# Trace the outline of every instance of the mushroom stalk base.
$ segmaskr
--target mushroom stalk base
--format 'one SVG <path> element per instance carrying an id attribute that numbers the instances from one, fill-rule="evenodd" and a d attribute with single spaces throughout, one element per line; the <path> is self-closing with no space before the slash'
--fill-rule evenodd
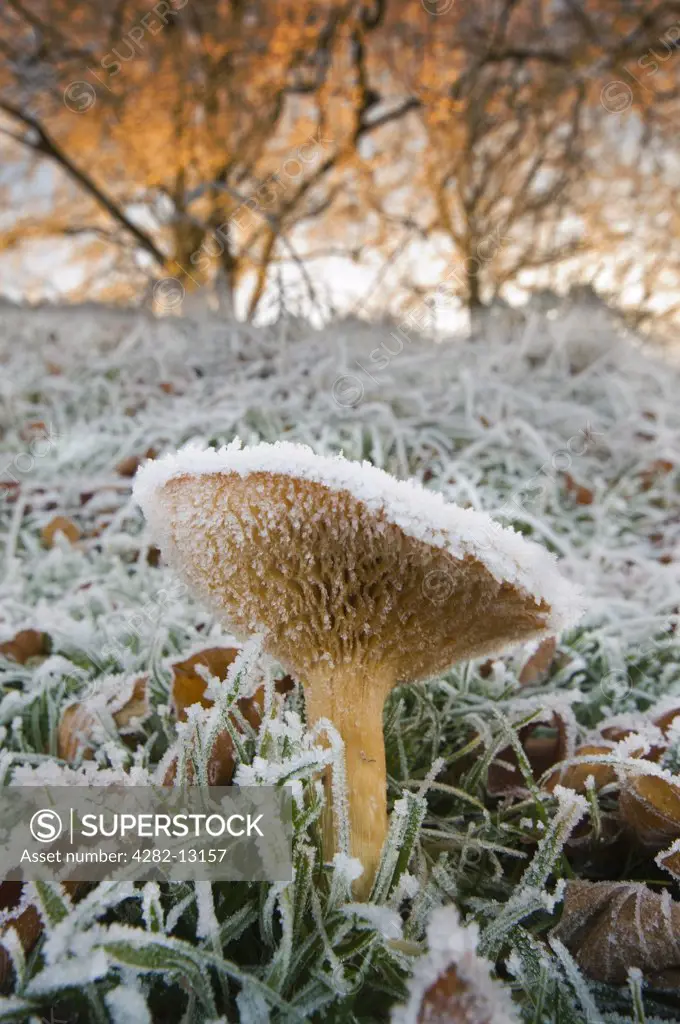
<path id="1" fill-rule="evenodd" d="M 329 719 L 338 730 L 344 741 L 352 855 L 361 861 L 365 870 L 353 887 L 355 898 L 367 899 L 374 880 L 387 830 L 386 762 L 383 729 L 383 710 L 385 698 L 394 684 L 392 674 L 350 674 L 345 670 L 327 678 L 314 680 L 304 686 L 308 721 L 311 727 L 322 718 Z M 331 860 L 337 848 L 332 814 L 328 812 L 324 822 L 324 859 Z M 327 806 L 330 810 L 330 779 L 326 777 Z"/>

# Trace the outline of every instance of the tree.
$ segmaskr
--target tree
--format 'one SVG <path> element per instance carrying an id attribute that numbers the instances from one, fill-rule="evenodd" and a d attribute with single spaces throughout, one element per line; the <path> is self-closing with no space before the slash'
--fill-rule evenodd
<path id="1" fill-rule="evenodd" d="M 6 211 L 0 223 L 0 247 L 22 258 L 27 245 L 47 238 L 65 241 L 82 278 L 71 294 L 130 301 L 152 292 L 170 309 L 186 291 L 214 289 L 244 316 L 256 316 L 276 280 L 292 269 L 305 293 L 305 308 L 323 305 L 316 268 L 331 255 L 349 257 L 371 272 L 361 309 L 394 311 L 425 300 L 458 304 L 472 312 L 496 298 L 590 279 L 622 254 L 621 228 L 633 211 L 612 221 L 610 195 L 624 180 L 639 190 L 627 198 L 647 239 L 655 238 L 655 189 L 641 186 L 626 147 L 676 147 L 667 129 L 679 98 L 676 54 L 680 31 L 680 0 L 484 0 L 464 5 L 441 0 L 324 0 L 300 4 L 298 0 L 161 0 L 141 13 L 124 0 L 8 0 L 0 15 L 0 128 L 7 170 L 0 183 Z M 662 191 L 670 189 L 670 167 L 652 172 Z M 662 252 L 647 282 L 668 269 Z"/>
<path id="2" fill-rule="evenodd" d="M 194 4 L 160 2 L 142 17 L 131 18 L 125 3 L 48 0 L 30 5 L 11 0 L 0 22 L 0 46 L 6 59 L 0 80 L 0 108 L 7 117 L 5 136 L 16 161 L 21 147 L 32 156 L 32 170 L 47 159 L 57 168 L 49 216 L 18 215 L 3 236 L 5 248 L 48 234 L 83 238 L 80 255 L 99 259 L 107 280 L 99 294 L 115 295 L 141 285 L 149 273 L 173 274 L 182 286 L 198 287 L 215 278 L 217 269 L 230 298 L 249 270 L 255 277 L 249 308 L 252 315 L 261 299 L 266 275 L 276 249 L 295 225 L 320 216 L 330 207 L 360 138 L 403 114 L 398 106 L 374 123 L 365 119 L 372 102 L 362 81 L 343 81 L 343 73 L 360 75 L 363 38 L 380 24 L 381 6 L 356 12 L 354 3 L 330 3 L 302 10 L 293 0 L 276 6 L 203 0 Z M 337 51 L 354 54 L 347 69 Z M 114 251 L 114 263 L 103 260 Z"/>

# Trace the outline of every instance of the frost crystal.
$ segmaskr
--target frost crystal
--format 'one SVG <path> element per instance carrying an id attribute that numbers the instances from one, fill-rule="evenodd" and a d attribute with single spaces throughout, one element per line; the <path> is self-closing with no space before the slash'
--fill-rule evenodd
<path id="1" fill-rule="evenodd" d="M 402 935 L 402 926 L 401 919 L 398 913 L 386 907 L 369 904 L 350 903 L 342 906 L 342 912 L 349 916 L 355 916 L 365 921 L 381 934 L 384 939 L 391 940 L 400 939 Z"/>
<path id="2" fill-rule="evenodd" d="M 111 1014 L 112 1024 L 151 1024 L 151 1015 L 144 997 L 138 990 L 129 987 L 119 986 L 106 994 L 106 1004 Z"/>
<path id="3" fill-rule="evenodd" d="M 363 870 L 361 863 L 355 858 L 350 857 L 343 852 L 337 852 L 333 859 L 333 864 L 337 872 L 350 882 L 354 881 L 359 878 Z"/>
<path id="4" fill-rule="evenodd" d="M 66 962 L 62 961 L 52 966 L 46 967 L 32 979 L 26 989 L 26 993 L 30 995 L 40 995 L 46 993 L 54 992 L 67 987 L 82 987 L 106 975 L 110 966 L 109 961 L 104 951 L 100 949 L 93 952 L 91 956 Z"/>
<path id="5" fill-rule="evenodd" d="M 434 910 L 427 929 L 428 952 L 416 964 L 409 986 L 410 996 L 407 1004 L 393 1010 L 391 1024 L 414 1024 L 428 1022 L 432 1024 L 444 1024 L 448 1020 L 456 1020 L 468 1024 L 519 1024 L 520 1018 L 514 1007 L 509 990 L 499 981 L 491 976 L 492 964 L 477 954 L 478 928 L 474 924 L 462 926 L 456 907 L 452 905 Z M 455 975 L 456 981 L 448 988 L 446 979 Z"/>
<path id="6" fill-rule="evenodd" d="M 546 627 L 557 632 L 571 625 L 582 615 L 583 607 L 580 592 L 559 575 L 555 558 L 543 548 L 528 542 L 513 530 L 502 526 L 486 514 L 446 502 L 440 493 L 429 491 L 413 480 L 400 481 L 368 462 L 356 463 L 340 457 L 318 456 L 310 447 L 284 442 L 242 448 L 239 439 L 220 449 L 204 449 L 190 445 L 161 459 L 148 462 L 138 471 L 133 494 L 162 536 L 167 538 L 170 524 L 163 526 L 167 511 L 159 493 L 169 481 L 187 476 L 272 474 L 319 484 L 331 491 L 348 493 L 385 521 L 396 525 L 410 538 L 447 551 L 457 561 L 470 556 L 480 561 L 499 583 L 509 582 L 539 602 L 545 601 L 551 609 Z M 175 514 L 181 517 L 190 514 L 190 509 L 179 505 Z M 209 514 L 207 507 L 203 519 L 207 523 Z"/>

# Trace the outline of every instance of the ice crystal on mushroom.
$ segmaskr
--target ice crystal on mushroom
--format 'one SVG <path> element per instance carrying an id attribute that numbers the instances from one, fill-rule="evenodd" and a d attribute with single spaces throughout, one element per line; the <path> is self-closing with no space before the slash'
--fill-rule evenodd
<path id="1" fill-rule="evenodd" d="M 234 543 L 248 544 L 249 534 L 256 533 L 264 544 L 277 541 L 282 505 L 289 529 L 301 531 L 308 521 L 324 521 L 333 502 L 326 492 L 336 492 L 340 513 L 327 526 L 327 542 L 342 543 L 347 537 L 345 518 L 356 527 L 363 508 L 369 511 L 377 534 L 385 534 L 388 543 L 395 526 L 405 537 L 441 550 L 451 558 L 432 559 L 429 580 L 424 579 L 420 593 L 434 602 L 445 601 L 456 588 L 455 563 L 472 559 L 480 563 L 499 585 L 510 584 L 534 599 L 537 606 L 548 612 L 541 624 L 556 632 L 574 623 L 583 611 L 579 592 L 559 575 L 555 556 L 480 512 L 447 503 L 440 493 L 427 490 L 413 480 L 398 480 L 368 462 L 358 463 L 339 457 L 321 457 L 307 447 L 286 442 L 243 448 L 238 440 L 219 450 L 190 446 L 146 464 L 137 475 L 133 492 L 161 538 L 172 543 L 173 529 L 189 521 L 195 530 L 207 531 L 223 511 L 219 504 L 220 478 L 227 474 L 245 479 L 254 477 L 263 489 L 268 476 L 284 481 L 265 497 L 265 508 L 249 502 L 247 492 L 227 510 Z M 203 478 L 201 490 L 172 489 L 169 483 L 189 476 Z M 308 509 L 305 503 L 320 502 Z"/>

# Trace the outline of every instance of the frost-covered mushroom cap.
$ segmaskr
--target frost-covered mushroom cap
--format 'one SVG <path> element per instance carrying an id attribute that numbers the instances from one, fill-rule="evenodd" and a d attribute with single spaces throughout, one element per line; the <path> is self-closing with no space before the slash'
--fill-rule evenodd
<path id="1" fill-rule="evenodd" d="M 429 677 L 459 660 L 494 653 L 512 644 L 571 626 L 582 613 L 578 591 L 559 574 L 555 556 L 480 512 L 455 506 L 413 481 L 399 481 L 370 464 L 317 455 L 308 447 L 282 442 L 242 448 L 238 441 L 219 450 L 189 447 L 146 465 L 137 474 L 134 491 L 168 560 L 238 636 L 267 632 L 267 648 L 287 667 L 300 676 L 338 669 L 344 664 L 380 666 L 401 682 Z"/>

